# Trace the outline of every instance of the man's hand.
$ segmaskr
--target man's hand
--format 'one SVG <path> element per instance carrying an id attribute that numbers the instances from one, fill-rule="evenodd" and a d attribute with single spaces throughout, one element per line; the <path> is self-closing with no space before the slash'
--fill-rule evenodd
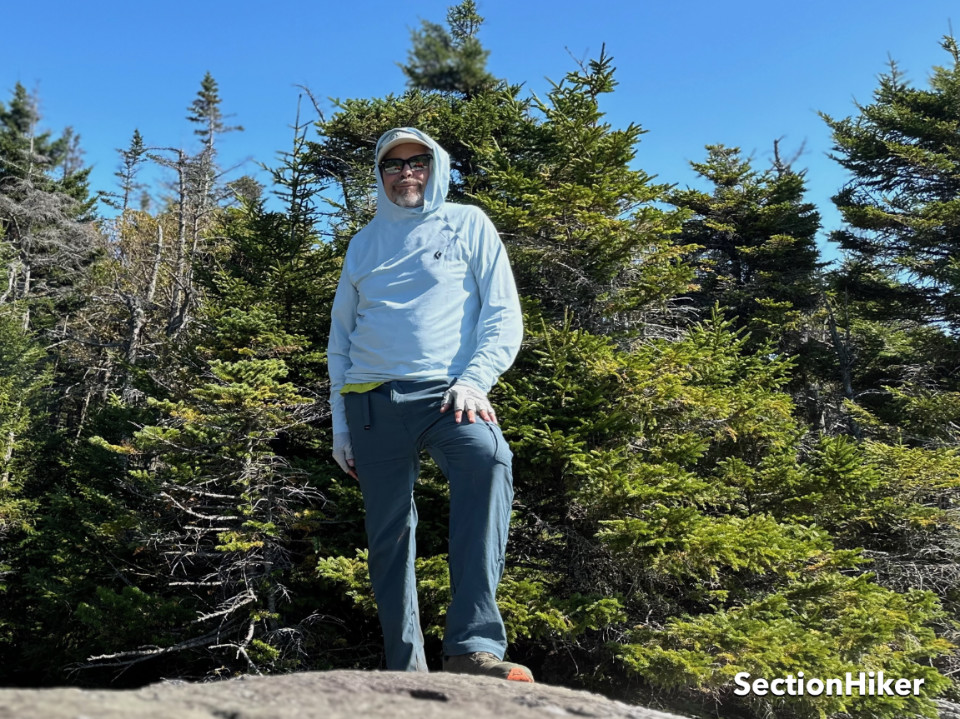
<path id="1" fill-rule="evenodd" d="M 351 441 L 350 440 L 350 433 L 334 433 L 333 442 L 333 456 L 338 465 L 349 475 L 355 479 L 359 478 L 354 468 L 355 465 Z"/>
<path id="2" fill-rule="evenodd" d="M 475 423 L 477 412 L 483 420 L 495 424 L 499 424 L 495 412 L 486 394 L 477 388 L 464 384 L 456 383 L 443 394 L 440 412 L 442 413 L 453 407 L 455 411 L 455 422 L 460 423 L 464 412 L 466 412 L 468 422 Z"/>

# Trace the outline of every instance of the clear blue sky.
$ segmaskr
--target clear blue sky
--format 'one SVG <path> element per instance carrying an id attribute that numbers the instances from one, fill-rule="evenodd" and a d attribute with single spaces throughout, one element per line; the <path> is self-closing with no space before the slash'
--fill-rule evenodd
<path id="1" fill-rule="evenodd" d="M 911 82 L 925 87 L 932 66 L 949 60 L 938 44 L 960 6 L 945 0 L 809 0 L 792 4 L 753 0 L 668 2 L 595 0 L 476 0 L 486 21 L 479 38 L 490 51 L 489 71 L 541 95 L 581 59 L 596 58 L 604 42 L 618 69 L 619 88 L 603 101 L 610 121 L 617 127 L 636 121 L 646 129 L 635 164 L 666 182 L 697 186 L 689 162 L 703 159 L 708 142 L 740 147 L 762 166 L 770 160 L 773 140 L 781 136 L 784 155 L 806 147 L 796 166 L 808 168 L 809 197 L 823 213 L 826 231 L 840 224 L 829 199 L 846 177 L 827 156 L 831 138 L 817 111 L 841 117 L 854 112 L 853 99 L 867 103 L 889 56 L 897 60 Z M 223 139 L 220 159 L 226 166 L 252 159 L 272 164 L 276 151 L 289 147 L 299 85 L 308 85 L 330 111 L 328 98 L 373 97 L 404 90 L 405 79 L 396 63 L 406 60 L 411 31 L 424 19 L 442 23 L 453 0 L 314 2 L 232 0 L 99 1 L 91 3 L 43 0 L 35 3 L 7 2 L 0 7 L 0 101 L 7 102 L 16 81 L 40 93 L 43 127 L 59 132 L 68 124 L 80 133 L 94 189 L 113 189 L 118 147 L 126 146 L 135 127 L 149 144 L 195 146 L 192 128 L 183 118 L 205 72 L 210 71 L 219 83 L 224 110 L 246 129 Z M 234 172 L 266 178 L 251 161 Z"/>

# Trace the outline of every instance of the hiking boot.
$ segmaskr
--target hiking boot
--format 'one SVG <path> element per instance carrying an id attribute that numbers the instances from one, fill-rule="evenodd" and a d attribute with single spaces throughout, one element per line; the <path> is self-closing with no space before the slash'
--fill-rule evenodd
<path id="1" fill-rule="evenodd" d="M 444 672 L 463 674 L 471 674 L 491 676 L 512 681 L 534 682 L 532 672 L 525 666 L 500 660 L 494 654 L 487 652 L 476 652 L 474 653 L 443 657 L 442 667 Z"/>

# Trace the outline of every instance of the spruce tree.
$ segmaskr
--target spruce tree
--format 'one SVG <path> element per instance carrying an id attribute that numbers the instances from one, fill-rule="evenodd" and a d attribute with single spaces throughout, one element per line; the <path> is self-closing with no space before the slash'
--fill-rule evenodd
<path id="1" fill-rule="evenodd" d="M 16 587 L 21 586 L 30 568 L 18 550 L 20 543 L 36 529 L 37 502 L 30 486 L 32 475 L 39 469 L 38 454 L 41 444 L 37 441 L 44 419 L 45 404 L 43 394 L 49 390 L 52 374 L 45 360 L 45 353 L 34 337 L 22 327 L 21 315 L 15 305 L 0 305 L 0 598 L 5 606 L 15 605 Z M 16 636 L 22 629 L 21 618 L 9 610 L 0 613 L 0 653 L 13 657 Z"/>
<path id="2" fill-rule="evenodd" d="M 691 163 L 694 170 L 713 186 L 709 192 L 688 189 L 671 193 L 671 202 L 690 213 L 677 242 L 697 246 L 693 258 L 698 264 L 697 289 L 690 294 L 697 308 L 705 314 L 716 304 L 723 306 L 730 316 L 738 317 L 739 326 L 751 329 L 755 341 L 772 337 L 788 341 L 781 349 L 796 352 L 796 340 L 790 345 L 785 328 L 801 313 L 809 313 L 819 302 L 820 288 L 817 274 L 820 267 L 815 237 L 819 227 L 819 215 L 812 204 L 804 200 L 805 184 L 804 173 L 795 171 L 781 160 L 777 149 L 773 166 L 763 171 L 754 170 L 749 160 L 742 157 L 739 149 L 711 144 L 705 161 Z"/>
<path id="3" fill-rule="evenodd" d="M 957 99 L 960 95 L 960 55 L 955 39 L 949 35 L 940 42 L 950 61 L 944 66 L 934 68 L 927 88 L 911 86 L 894 61 L 880 78 L 871 103 L 857 105 L 856 115 L 841 119 L 823 116 L 833 132 L 835 158 L 852 176 L 834 198 L 846 226 L 832 235 L 846 252 L 841 266 L 829 274 L 827 300 L 835 377 L 841 380 L 849 417 L 861 416 L 867 425 L 910 426 L 901 439 L 915 446 L 936 446 L 950 436 L 949 424 L 958 420 L 942 415 L 951 394 L 960 389 L 955 371 L 960 317 L 958 299 L 956 194 L 960 185 L 960 167 L 957 163 Z M 911 418 L 910 407 L 938 403 L 939 411 L 927 414 L 928 421 Z M 852 431 L 870 435 L 872 429 L 853 424 Z"/>
<path id="4" fill-rule="evenodd" d="M 201 138 L 205 149 L 212 153 L 215 149 L 215 143 L 217 136 L 225 132 L 243 129 L 239 126 L 229 127 L 224 123 L 224 117 L 222 113 L 218 84 L 211 74 L 207 72 L 201 82 L 201 87 L 189 108 L 189 113 L 187 120 L 199 126 L 193 132 Z"/>
<path id="5" fill-rule="evenodd" d="M 5 247 L 3 254 L 11 259 L 6 266 L 5 290 L 0 302 L 18 302 L 23 314 L 24 328 L 47 329 L 56 323 L 54 307 L 80 301 L 75 292 L 76 285 L 101 248 L 91 215 L 94 200 L 88 197 L 86 180 L 89 170 L 76 166 L 78 151 L 70 133 L 51 141 L 51 133 L 39 130 L 38 100 L 17 83 L 8 109 L 0 103 L 0 242 Z"/>
<path id="6" fill-rule="evenodd" d="M 90 657 L 86 668 L 122 666 L 183 651 L 200 656 L 186 660 L 207 672 L 219 671 L 218 666 L 259 673 L 296 657 L 297 642 L 280 618 L 287 592 L 283 576 L 290 568 L 289 535 L 300 508 L 319 496 L 269 446 L 282 431 L 308 420 L 311 401 L 282 379 L 287 372 L 282 359 L 252 357 L 230 362 L 210 360 L 205 384 L 191 389 L 185 399 L 155 403 L 164 415 L 162 423 L 138 430 L 129 444 L 109 447 L 131 459 L 127 489 L 153 512 L 142 516 L 134 535 L 152 559 L 151 566 L 163 572 L 153 581 L 153 601 L 175 602 L 196 612 L 196 618 L 163 635 L 159 648 L 136 648 Z M 236 312 L 222 318 L 225 326 L 241 321 L 249 331 L 270 332 L 269 320 L 255 312 Z M 89 622 L 106 620 L 114 597 L 101 593 L 98 605 L 82 605 Z"/>
<path id="7" fill-rule="evenodd" d="M 671 236 L 679 231 L 682 215 L 663 208 L 667 185 L 655 183 L 648 174 L 630 166 L 643 130 L 636 122 L 616 130 L 605 119 L 600 105 L 603 95 L 614 91 L 617 84 L 612 59 L 602 49 L 600 56 L 570 73 L 548 93 L 546 101 L 535 99 L 531 112 L 519 107 L 522 143 L 510 148 L 490 143 L 478 146 L 478 168 L 485 181 L 473 194 L 507 239 L 520 293 L 541 303 L 556 324 L 569 312 L 575 323 L 597 332 L 624 335 L 650 333 L 670 312 L 672 298 L 689 288 L 693 268 L 684 260 L 688 251 L 671 243 Z"/>
<path id="8" fill-rule="evenodd" d="M 113 175 L 118 178 L 120 186 L 120 193 L 109 193 L 105 201 L 120 211 L 122 216 L 130 207 L 135 193 L 146 186 L 136 180 L 139 170 L 147 159 L 145 155 L 147 150 L 139 130 L 135 129 L 127 149 L 117 149 L 121 157 L 121 163 L 118 169 Z"/>
<path id="9" fill-rule="evenodd" d="M 474 0 L 464 0 L 459 4 L 449 8 L 447 14 L 447 27 L 423 20 L 420 29 L 412 32 L 412 44 L 406 64 L 400 66 L 412 88 L 458 93 L 470 97 L 496 84 L 496 80 L 486 71 L 486 62 L 489 52 L 483 48 L 476 35 L 485 19 L 479 15 Z"/>
<path id="10" fill-rule="evenodd" d="M 17 82 L 8 108 L 0 103 L 0 172 L 0 179 L 15 177 L 16 178 L 39 177 L 44 171 L 53 167 L 61 160 L 65 149 L 62 144 L 51 140 L 51 133 L 39 131 L 38 124 L 40 119 L 37 98 L 28 92 L 24 86 Z"/>
<path id="11" fill-rule="evenodd" d="M 93 200 L 89 197 L 88 180 L 90 169 L 82 167 L 79 137 L 69 127 L 60 137 L 53 139 L 51 131 L 40 131 L 39 99 L 17 82 L 8 108 L 0 101 L 0 189 L 15 186 L 14 180 L 28 180 L 38 189 L 48 192 L 65 194 L 79 204 L 74 206 L 71 213 L 74 218 L 88 218 L 93 210 Z"/>
<path id="12" fill-rule="evenodd" d="M 871 103 L 857 106 L 857 115 L 841 119 L 822 115 L 833 132 L 835 158 L 853 177 L 834 199 L 847 227 L 832 236 L 855 262 L 848 274 L 847 288 L 861 297 L 874 299 L 878 317 L 942 323 L 955 331 L 960 324 L 960 270 L 957 263 L 958 250 L 957 229 L 960 223 L 956 200 L 960 187 L 960 173 L 957 102 L 960 97 L 960 50 L 954 37 L 948 36 L 940 43 L 949 56 L 946 65 L 935 67 L 925 90 L 911 86 L 894 62 L 880 78 Z"/>

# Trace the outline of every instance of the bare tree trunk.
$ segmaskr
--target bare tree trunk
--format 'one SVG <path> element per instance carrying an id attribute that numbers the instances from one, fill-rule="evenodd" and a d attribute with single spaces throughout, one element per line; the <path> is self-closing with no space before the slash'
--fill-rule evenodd
<path id="1" fill-rule="evenodd" d="M 10 263 L 8 267 L 8 281 L 7 288 L 1 297 L 0 295 L 0 304 L 5 303 L 9 297 L 13 296 L 13 300 L 15 297 L 16 279 L 19 272 L 19 263 L 15 260 Z"/>
<path id="2" fill-rule="evenodd" d="M 178 233 L 176 263 L 173 280 L 172 294 L 167 331 L 171 335 L 177 334 L 179 327 L 177 322 L 181 314 L 181 296 L 185 287 L 184 282 L 186 259 L 186 213 L 187 209 L 186 172 L 184 153 L 181 148 L 178 152 L 177 168 L 179 181 Z"/>
<path id="3" fill-rule="evenodd" d="M 845 337 L 841 338 L 834 313 L 829 299 L 825 298 L 825 303 L 828 313 L 829 326 L 832 340 L 839 365 L 844 395 L 849 401 L 854 401 L 855 395 L 852 381 L 853 359 L 850 349 L 850 337 L 849 320 L 845 329 Z M 850 416 L 849 421 L 853 435 L 858 439 L 862 439 L 862 433 L 856 421 Z"/>
<path id="4" fill-rule="evenodd" d="M 185 298 L 181 308 L 177 324 L 178 330 L 185 328 L 189 321 L 192 308 L 192 304 L 196 296 L 193 284 L 193 268 L 195 267 L 201 238 L 201 228 L 203 222 L 212 209 L 211 196 L 213 165 L 213 134 L 212 129 L 207 139 L 205 150 L 201 154 L 197 171 L 198 184 L 196 189 L 195 206 L 192 227 L 192 240 L 187 263 L 188 271 L 184 279 L 184 292 Z"/>
<path id="5" fill-rule="evenodd" d="M 81 407 L 80 416 L 77 425 L 77 431 L 75 436 L 78 438 L 81 436 L 87 416 L 90 403 L 94 392 L 94 388 L 90 386 L 85 394 L 83 403 Z"/>
<path id="6" fill-rule="evenodd" d="M 832 308 L 828 301 L 827 306 L 830 332 L 834 347 L 839 363 L 844 395 L 847 399 L 854 400 L 854 392 L 852 382 L 852 360 L 849 349 L 849 327 L 846 331 L 846 344 L 840 336 L 835 316 Z"/>
<path id="7" fill-rule="evenodd" d="M 158 221 L 157 228 L 157 245 L 149 282 L 145 299 L 145 304 L 149 307 L 153 304 L 160 267 L 162 259 L 163 247 L 163 229 L 162 224 Z"/>
<path id="8" fill-rule="evenodd" d="M 10 482 L 10 474 L 9 465 L 12 458 L 16 437 L 15 431 L 11 429 L 8 434 L 4 455 L 3 464 L 4 470 L 2 476 L 0 476 L 0 489 Z M 18 401 L 12 416 L 17 416 L 22 406 L 22 401 Z"/>
<path id="9" fill-rule="evenodd" d="M 32 105 L 30 114 L 31 118 L 29 132 L 29 151 L 26 176 L 28 180 L 32 180 L 35 152 L 35 141 L 36 127 L 38 116 L 37 108 L 33 101 L 32 97 L 30 103 Z"/>
<path id="10" fill-rule="evenodd" d="M 124 376 L 121 395 L 125 403 L 134 404 L 138 393 L 132 385 L 132 368 L 136 366 L 139 358 L 144 328 L 147 323 L 147 316 L 141 297 L 137 294 L 132 293 L 123 295 L 129 312 L 128 326 L 129 330 L 126 345 Z"/>
<path id="11" fill-rule="evenodd" d="M 135 366 L 139 355 L 139 349 L 143 329 L 146 323 L 146 315 L 139 297 L 135 295 L 128 295 L 126 299 L 130 317 L 128 321 L 129 332 L 127 341 L 126 362 L 131 366 Z"/>
<path id="12" fill-rule="evenodd" d="M 101 398 L 105 403 L 109 397 L 110 387 L 110 383 L 113 372 L 113 366 L 108 357 L 107 358 L 105 372 L 103 379 L 103 383 L 101 391 Z M 102 365 L 96 369 L 103 372 L 104 368 Z M 101 350 L 101 355 L 103 355 L 105 351 Z"/>
<path id="13" fill-rule="evenodd" d="M 24 269 L 23 299 L 27 299 L 30 293 L 31 273 L 31 269 L 29 265 L 26 265 Z M 22 327 L 25 332 L 29 331 L 30 315 L 30 311 L 29 306 L 25 303 L 23 323 Z"/>

